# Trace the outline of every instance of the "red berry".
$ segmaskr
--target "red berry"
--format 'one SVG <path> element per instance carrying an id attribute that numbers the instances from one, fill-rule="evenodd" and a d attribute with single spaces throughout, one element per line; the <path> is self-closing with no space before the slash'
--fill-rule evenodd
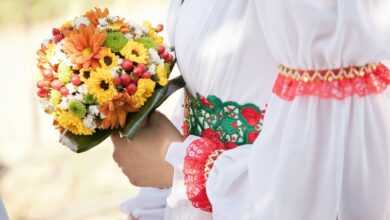
<path id="1" fill-rule="evenodd" d="M 165 61 L 169 56 L 170 55 L 168 51 L 163 51 L 165 52 L 160 55 Z"/>
<path id="2" fill-rule="evenodd" d="M 54 35 L 54 39 L 55 43 L 57 43 L 61 41 L 63 38 L 64 40 L 64 36 L 61 34 L 56 34 L 58 35 Z"/>
<path id="3" fill-rule="evenodd" d="M 51 83 L 51 87 L 57 90 L 59 90 L 63 87 L 63 83 L 61 81 L 57 80 L 53 80 Z"/>
<path id="4" fill-rule="evenodd" d="M 118 75 L 118 77 L 115 77 L 114 80 L 114 84 L 117 86 L 121 85 L 122 83 L 121 79 Z"/>
<path id="5" fill-rule="evenodd" d="M 133 63 L 129 60 L 124 60 L 122 64 L 121 63 L 122 68 L 126 71 L 131 71 L 133 68 Z"/>
<path id="6" fill-rule="evenodd" d="M 61 89 L 59 90 L 62 96 L 66 97 L 69 93 L 68 89 L 65 87 L 61 87 L 63 88 L 59 88 Z"/>
<path id="7" fill-rule="evenodd" d="M 73 85 L 77 86 L 81 85 L 82 82 L 79 75 L 74 75 L 73 74 L 72 79 L 71 81 Z"/>
<path id="8" fill-rule="evenodd" d="M 53 28 L 52 30 L 52 34 L 53 36 L 61 34 L 61 31 L 57 28 Z"/>
<path id="9" fill-rule="evenodd" d="M 143 72 L 142 78 L 151 78 L 151 73 L 149 72 L 145 72 L 144 74 Z"/>
<path id="10" fill-rule="evenodd" d="M 137 89 L 136 85 L 132 83 L 133 84 L 129 84 L 126 88 L 126 90 L 129 95 L 133 95 L 136 91 Z"/>
<path id="11" fill-rule="evenodd" d="M 48 69 L 44 69 L 42 72 L 42 74 L 43 76 L 46 80 L 51 81 L 55 78 L 54 77 L 52 70 Z"/>
<path id="12" fill-rule="evenodd" d="M 134 69 L 134 73 L 139 77 L 143 76 L 142 75 L 146 70 L 146 68 L 144 64 L 140 64 Z"/>
<path id="13" fill-rule="evenodd" d="M 37 95 L 42 98 L 47 98 L 48 96 L 48 90 L 44 88 L 39 88 L 41 89 L 38 89 Z"/>
<path id="14" fill-rule="evenodd" d="M 127 74 L 122 74 L 120 78 L 121 82 L 121 84 L 125 87 L 127 87 L 131 82 L 131 77 Z"/>
<path id="15" fill-rule="evenodd" d="M 169 53 L 167 57 L 164 59 L 167 63 L 171 63 L 173 60 L 173 56 Z"/>
<path id="16" fill-rule="evenodd" d="M 165 51 L 165 47 L 164 46 L 160 46 L 157 50 L 159 55 L 163 54 Z"/>
<path id="17" fill-rule="evenodd" d="M 155 27 L 156 32 L 160 32 L 164 30 L 164 26 L 162 24 L 158 24 L 156 28 Z"/>
<path id="18" fill-rule="evenodd" d="M 41 80 L 37 82 L 37 87 L 40 88 L 45 88 L 45 89 L 49 88 L 50 84 L 50 82 L 45 80 Z"/>

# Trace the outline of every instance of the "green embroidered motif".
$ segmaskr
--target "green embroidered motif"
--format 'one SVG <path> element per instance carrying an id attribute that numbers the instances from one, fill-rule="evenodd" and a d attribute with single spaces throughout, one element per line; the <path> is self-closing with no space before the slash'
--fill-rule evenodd
<path id="1" fill-rule="evenodd" d="M 235 102 L 230 101 L 228 102 L 222 102 L 218 97 L 214 96 L 203 97 L 198 94 L 195 98 L 188 97 L 187 110 L 187 116 L 186 118 L 188 133 L 194 135 L 201 136 L 205 136 L 205 132 L 216 134 L 222 143 L 229 146 L 236 145 L 240 145 L 253 143 L 256 138 L 261 131 L 263 118 L 265 111 L 260 110 L 255 104 L 249 104 L 241 105 Z"/>

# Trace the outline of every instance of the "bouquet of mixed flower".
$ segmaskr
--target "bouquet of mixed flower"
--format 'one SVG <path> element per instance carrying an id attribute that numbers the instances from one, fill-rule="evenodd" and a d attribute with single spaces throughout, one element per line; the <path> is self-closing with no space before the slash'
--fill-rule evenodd
<path id="1" fill-rule="evenodd" d="M 77 152 L 83 152 L 97 145 L 109 136 L 114 131 L 118 131 L 124 136 L 131 138 L 148 115 L 163 102 L 170 93 L 170 84 L 177 85 L 178 80 L 169 81 L 168 79 L 175 60 L 173 51 L 164 44 L 164 38 L 158 34 L 163 30 L 162 24 L 155 27 L 148 22 L 140 25 L 117 16 L 111 16 L 107 9 L 103 10 L 96 8 L 52 30 L 51 38 L 43 42 L 38 52 L 38 65 L 41 77 L 37 84 L 38 89 L 37 93 L 46 112 L 54 117 L 54 124 L 61 132 L 61 142 Z"/>

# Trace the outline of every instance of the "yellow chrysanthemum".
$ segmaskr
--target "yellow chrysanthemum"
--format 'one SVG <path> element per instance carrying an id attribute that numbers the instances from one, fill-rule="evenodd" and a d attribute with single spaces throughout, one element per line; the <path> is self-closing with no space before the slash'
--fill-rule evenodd
<path id="1" fill-rule="evenodd" d="M 148 98 L 153 95 L 153 94 L 156 84 L 153 80 L 149 79 L 141 79 L 138 81 L 138 85 L 136 93 L 140 91 L 141 92 L 142 90 L 142 92 L 146 98 Z"/>
<path id="2" fill-rule="evenodd" d="M 87 88 L 89 93 L 95 96 L 99 104 L 102 104 L 111 100 L 117 93 L 117 91 L 115 87 L 113 82 L 113 78 L 111 73 L 108 69 L 102 68 L 100 68 L 95 71 L 91 72 L 90 78 L 86 81 Z"/>
<path id="3" fill-rule="evenodd" d="M 147 50 L 144 46 L 144 45 L 135 41 L 128 41 L 126 45 L 122 48 L 120 52 L 125 58 L 137 63 L 142 64 L 146 64 L 148 63 L 149 55 Z"/>
<path id="4" fill-rule="evenodd" d="M 92 69 L 90 68 L 82 68 L 79 72 L 80 79 L 82 82 L 86 82 L 90 77 L 92 73 Z"/>
<path id="5" fill-rule="evenodd" d="M 146 21 L 146 23 L 145 21 L 143 25 L 146 29 L 147 27 L 148 33 L 148 37 L 150 37 L 154 42 L 156 44 L 160 46 L 163 45 L 164 41 L 164 38 L 162 36 L 158 35 L 158 34 L 153 27 L 151 23 Z"/>
<path id="6" fill-rule="evenodd" d="M 149 79 L 141 79 L 138 81 L 138 85 L 136 93 L 129 98 L 131 98 L 133 103 L 134 103 L 134 108 L 140 109 L 144 105 L 148 98 L 152 96 L 155 89 L 156 84 L 153 80 Z"/>
<path id="7" fill-rule="evenodd" d="M 56 120 L 59 126 L 64 129 L 68 130 L 72 133 L 76 135 L 92 135 L 94 131 L 86 127 L 81 119 L 73 114 L 69 112 L 65 111 L 57 111 L 56 114 Z"/>
<path id="8" fill-rule="evenodd" d="M 109 69 L 117 66 L 118 64 L 118 60 L 115 54 L 113 53 L 112 52 L 110 48 L 105 48 L 101 50 L 99 54 L 100 59 L 99 60 L 100 65 L 105 68 L 109 68 Z"/>
<path id="9" fill-rule="evenodd" d="M 160 64 L 157 66 L 156 73 L 156 74 L 158 78 L 158 83 L 162 86 L 166 86 L 168 82 L 168 78 L 169 66 L 166 64 Z"/>

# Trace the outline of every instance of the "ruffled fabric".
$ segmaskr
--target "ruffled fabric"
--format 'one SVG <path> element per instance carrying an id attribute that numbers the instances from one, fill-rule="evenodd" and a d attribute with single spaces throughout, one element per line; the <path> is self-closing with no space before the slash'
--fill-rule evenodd
<path id="1" fill-rule="evenodd" d="M 207 138 L 201 138 L 191 143 L 187 149 L 187 153 L 184 160 L 184 168 L 183 172 L 187 195 L 193 206 L 207 212 L 212 212 L 212 207 L 209 200 L 207 196 L 205 184 L 209 173 L 219 155 L 223 153 L 224 149 L 224 145 L 214 141 Z"/>
<path id="2" fill-rule="evenodd" d="M 380 93 L 384 91 L 390 83 L 390 75 L 389 70 L 384 64 L 378 64 L 365 67 L 360 72 L 359 68 L 355 68 L 359 70 L 356 75 L 348 73 L 351 68 L 316 72 L 312 71 L 288 70 L 284 69 L 283 73 L 279 73 L 278 77 L 274 85 L 273 92 L 279 97 L 290 102 L 299 96 L 316 96 L 327 99 L 339 99 L 339 100 L 356 95 L 361 97 Z"/>
<path id="3" fill-rule="evenodd" d="M 184 183 L 184 175 L 183 171 L 184 167 L 184 159 L 186 154 L 187 148 L 191 143 L 201 138 L 190 134 L 183 142 L 176 142 L 171 144 L 166 155 L 166 159 L 174 168 L 174 174 L 173 183 L 172 187 L 171 192 L 167 199 L 167 209 L 165 219 L 170 220 L 211 220 L 212 218 L 211 214 L 200 209 L 195 208 L 189 200 L 186 191 L 186 187 Z"/>

